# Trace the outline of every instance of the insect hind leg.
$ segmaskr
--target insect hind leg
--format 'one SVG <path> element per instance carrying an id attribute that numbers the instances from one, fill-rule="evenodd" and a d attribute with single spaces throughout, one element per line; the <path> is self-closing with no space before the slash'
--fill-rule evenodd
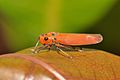
<path id="1" fill-rule="evenodd" d="M 56 44 L 54 45 L 60 48 L 65 48 L 63 49 L 71 51 L 72 49 L 72 47 L 71 46 L 67 46 L 60 44 Z"/>
<path id="2" fill-rule="evenodd" d="M 74 47 L 74 50 L 77 51 L 82 52 L 84 50 L 80 47 Z"/>
<path id="3" fill-rule="evenodd" d="M 66 53 L 66 52 L 63 51 L 61 48 L 57 47 L 56 48 L 58 53 L 61 54 L 63 56 L 67 57 L 67 58 L 72 58 L 73 57 Z M 62 53 L 58 52 L 61 51 Z M 63 53 L 63 54 L 62 54 Z"/>

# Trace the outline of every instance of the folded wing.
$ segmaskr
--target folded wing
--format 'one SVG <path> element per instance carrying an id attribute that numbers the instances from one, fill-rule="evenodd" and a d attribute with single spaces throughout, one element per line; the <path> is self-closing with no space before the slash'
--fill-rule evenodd
<path id="1" fill-rule="evenodd" d="M 75 34 L 65 33 L 61 33 L 57 35 L 56 34 L 56 38 L 59 43 L 66 45 L 74 45 L 72 46 L 79 45 L 87 45 L 100 43 L 103 39 L 102 35 L 98 34 Z"/>

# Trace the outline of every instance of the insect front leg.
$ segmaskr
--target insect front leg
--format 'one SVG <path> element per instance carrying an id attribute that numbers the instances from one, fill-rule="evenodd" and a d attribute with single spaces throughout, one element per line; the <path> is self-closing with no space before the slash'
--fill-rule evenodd
<path id="1" fill-rule="evenodd" d="M 38 40 L 34 48 L 33 50 L 32 48 L 32 52 L 35 53 L 36 53 L 37 49 L 37 47 L 39 44 L 39 40 Z"/>
<path id="2" fill-rule="evenodd" d="M 43 45 L 45 46 L 41 46 L 37 49 L 37 53 L 40 52 L 44 52 L 49 51 L 51 50 L 51 46 L 49 45 Z M 46 49 L 48 50 L 45 50 Z M 43 50 L 44 51 L 42 51 L 42 50 Z"/>
<path id="3" fill-rule="evenodd" d="M 44 49 L 48 47 L 49 46 L 44 45 L 42 46 L 36 47 L 33 51 L 33 53 L 37 53 Z"/>

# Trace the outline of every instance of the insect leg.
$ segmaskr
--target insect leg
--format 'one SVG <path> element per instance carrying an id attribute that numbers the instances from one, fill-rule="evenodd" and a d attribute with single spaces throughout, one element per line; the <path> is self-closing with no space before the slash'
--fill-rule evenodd
<path id="1" fill-rule="evenodd" d="M 49 52 L 51 49 L 51 45 L 47 46 L 48 50 Z"/>
<path id="2" fill-rule="evenodd" d="M 43 49 L 47 48 L 49 52 L 51 49 L 52 45 L 46 44 L 48 45 L 41 46 L 39 47 L 37 52 L 38 52 Z"/>
<path id="3" fill-rule="evenodd" d="M 46 45 L 38 47 L 36 51 L 37 53 L 44 49 L 48 47 L 48 45 Z"/>
<path id="4" fill-rule="evenodd" d="M 55 46 L 67 49 L 67 50 L 71 50 L 71 47 L 66 46 L 59 44 L 55 44 Z"/>
<path id="5" fill-rule="evenodd" d="M 81 47 L 77 47 L 73 48 L 75 47 L 66 46 L 59 44 L 56 45 L 59 47 L 60 47 L 70 50 L 71 50 L 75 51 L 73 50 L 77 51 L 82 52 L 82 48 Z"/>
<path id="6" fill-rule="evenodd" d="M 36 53 L 37 47 L 39 44 L 39 40 L 38 40 L 33 50 L 33 53 Z"/>
<path id="7" fill-rule="evenodd" d="M 72 58 L 72 56 L 71 56 L 58 47 L 55 48 L 58 50 L 57 52 L 63 56 L 70 58 Z M 60 51 L 64 54 L 61 54 L 59 51 Z"/>
<path id="8" fill-rule="evenodd" d="M 83 51 L 81 47 L 75 47 L 74 50 L 81 52 Z"/>
<path id="9" fill-rule="evenodd" d="M 82 52 L 83 51 L 81 47 L 76 47 L 66 46 L 59 44 L 55 44 L 56 46 L 64 48 L 68 50 L 70 50 Z"/>
<path id="10" fill-rule="evenodd" d="M 33 53 L 38 53 L 40 48 L 42 48 L 44 46 L 40 46 L 39 48 L 37 47 L 33 49 Z"/>

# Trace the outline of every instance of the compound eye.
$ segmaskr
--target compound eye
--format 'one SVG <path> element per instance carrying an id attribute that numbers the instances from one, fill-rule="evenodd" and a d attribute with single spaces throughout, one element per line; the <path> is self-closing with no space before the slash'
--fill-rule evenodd
<path id="1" fill-rule="evenodd" d="M 55 36 L 54 32 L 53 34 L 52 32 L 52 36 Z"/>
<path id="2" fill-rule="evenodd" d="M 44 37 L 44 40 L 47 41 L 48 39 L 48 37 Z"/>

